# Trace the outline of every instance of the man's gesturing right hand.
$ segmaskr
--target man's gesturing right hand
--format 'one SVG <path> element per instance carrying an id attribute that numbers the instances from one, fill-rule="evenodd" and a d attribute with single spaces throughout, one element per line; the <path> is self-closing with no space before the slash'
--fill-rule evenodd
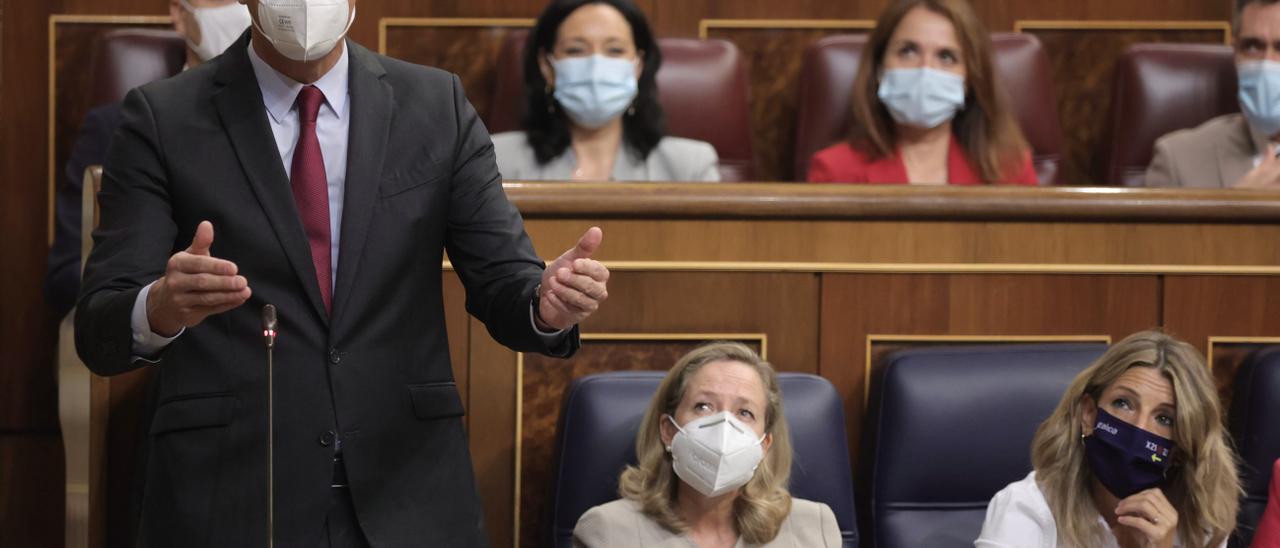
<path id="1" fill-rule="evenodd" d="M 198 226 L 191 245 L 184 251 L 174 254 L 167 263 L 165 274 L 152 285 L 146 302 L 147 318 L 152 331 L 161 336 L 172 337 L 185 327 L 195 326 L 209 316 L 235 308 L 247 301 L 252 293 L 244 276 L 237 275 L 237 266 L 229 261 L 212 257 L 210 251 L 214 236 L 213 225 L 208 221 L 202 221 Z"/>

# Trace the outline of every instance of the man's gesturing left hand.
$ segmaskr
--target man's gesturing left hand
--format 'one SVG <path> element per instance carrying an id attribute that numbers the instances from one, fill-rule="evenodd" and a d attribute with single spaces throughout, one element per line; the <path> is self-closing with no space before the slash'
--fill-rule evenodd
<path id="1" fill-rule="evenodd" d="M 608 296 L 606 285 L 610 275 L 609 270 L 601 263 L 591 258 L 601 244 L 603 237 L 602 229 L 592 226 L 582 235 L 577 244 L 548 265 L 542 276 L 539 306 L 536 317 L 540 326 L 559 330 L 569 328 L 591 315 Z"/>

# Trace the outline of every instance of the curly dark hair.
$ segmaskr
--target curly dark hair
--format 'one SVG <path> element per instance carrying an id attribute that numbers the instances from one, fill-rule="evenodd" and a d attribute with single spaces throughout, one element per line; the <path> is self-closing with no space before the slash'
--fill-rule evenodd
<path id="1" fill-rule="evenodd" d="M 539 60 L 553 50 L 561 23 L 577 9 L 588 4 L 606 4 L 618 10 L 630 24 L 637 52 L 641 52 L 644 65 L 638 80 L 638 92 L 623 120 L 623 143 L 642 160 L 655 148 L 666 132 L 665 115 L 658 101 L 656 74 L 661 64 L 661 52 L 645 16 L 631 0 L 553 0 L 539 16 L 525 43 L 523 66 L 526 97 L 526 107 L 522 121 L 523 129 L 539 163 L 545 164 L 564 153 L 571 143 L 568 118 L 550 93 L 550 86 L 540 70 Z"/>

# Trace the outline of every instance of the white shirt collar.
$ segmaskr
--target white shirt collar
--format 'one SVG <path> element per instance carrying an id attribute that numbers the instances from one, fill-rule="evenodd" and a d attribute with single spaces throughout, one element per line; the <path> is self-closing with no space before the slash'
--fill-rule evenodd
<path id="1" fill-rule="evenodd" d="M 264 105 L 274 121 L 279 123 L 293 107 L 297 97 L 304 85 L 275 70 L 256 53 L 251 40 L 248 49 L 249 58 L 263 96 Z M 348 99 L 349 83 L 349 47 L 345 42 L 340 58 L 332 68 L 313 84 L 323 92 L 326 103 L 334 115 L 340 119 Z"/>

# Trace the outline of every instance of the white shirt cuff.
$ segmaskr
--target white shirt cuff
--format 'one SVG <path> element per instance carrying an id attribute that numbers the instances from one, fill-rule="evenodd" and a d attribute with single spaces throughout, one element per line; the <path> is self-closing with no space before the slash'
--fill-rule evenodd
<path id="1" fill-rule="evenodd" d="M 541 338 L 541 340 L 549 346 L 555 346 L 553 345 L 559 341 L 566 331 L 562 329 L 549 332 L 539 328 L 535 317 L 535 312 L 532 299 L 530 302 L 530 321 L 536 334 Z"/>
<path id="2" fill-rule="evenodd" d="M 151 287 L 155 282 L 146 286 L 139 292 L 131 312 L 131 326 L 132 332 L 131 361 L 144 361 L 150 363 L 158 363 L 160 354 L 166 346 L 185 332 L 185 327 L 172 337 L 164 337 L 153 332 L 150 326 L 146 310 L 146 304 Z"/>

